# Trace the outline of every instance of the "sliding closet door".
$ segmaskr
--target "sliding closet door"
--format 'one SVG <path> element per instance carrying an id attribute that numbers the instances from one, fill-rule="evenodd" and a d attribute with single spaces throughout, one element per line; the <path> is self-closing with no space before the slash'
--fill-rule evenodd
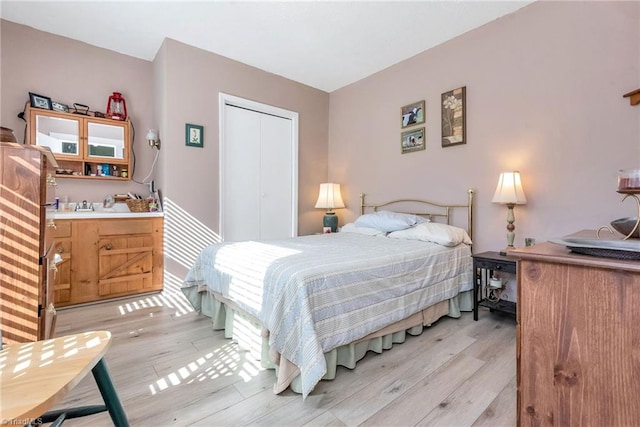
<path id="1" fill-rule="evenodd" d="M 265 240 L 291 237 L 295 235 L 297 217 L 295 213 L 297 205 L 297 141 L 295 137 L 295 125 L 291 119 L 231 105 L 225 104 L 221 130 L 221 232 L 224 241 Z"/>

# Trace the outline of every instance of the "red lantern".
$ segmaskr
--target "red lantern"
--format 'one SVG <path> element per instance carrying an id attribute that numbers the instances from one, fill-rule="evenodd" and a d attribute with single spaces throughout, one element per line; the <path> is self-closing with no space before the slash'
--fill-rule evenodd
<path id="1" fill-rule="evenodd" d="M 119 92 L 113 92 L 113 94 L 109 96 L 106 115 L 111 119 L 120 120 L 126 120 L 127 116 L 127 113 L 125 100 Z"/>

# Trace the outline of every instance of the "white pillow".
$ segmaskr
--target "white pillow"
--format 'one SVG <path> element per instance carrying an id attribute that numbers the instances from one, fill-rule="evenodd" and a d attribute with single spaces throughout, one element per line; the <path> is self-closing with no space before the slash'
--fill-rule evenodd
<path id="1" fill-rule="evenodd" d="M 374 228 L 364 227 L 359 227 L 352 223 L 348 223 L 343 225 L 339 232 L 363 234 L 373 236 L 383 236 L 383 237 L 387 235 L 387 233 Z"/>
<path id="2" fill-rule="evenodd" d="M 387 237 L 399 239 L 417 240 L 433 242 L 445 246 L 455 246 L 461 243 L 472 244 L 472 242 L 466 231 L 462 228 L 440 223 L 431 222 L 427 223 L 422 223 L 408 229 L 392 232 Z"/>
<path id="3" fill-rule="evenodd" d="M 359 227 L 367 227 L 386 232 L 391 232 L 399 230 L 403 230 L 413 226 L 416 224 L 430 221 L 426 219 L 412 214 L 399 213 L 390 211 L 378 211 L 373 213 L 362 215 L 355 220 L 355 225 Z"/>

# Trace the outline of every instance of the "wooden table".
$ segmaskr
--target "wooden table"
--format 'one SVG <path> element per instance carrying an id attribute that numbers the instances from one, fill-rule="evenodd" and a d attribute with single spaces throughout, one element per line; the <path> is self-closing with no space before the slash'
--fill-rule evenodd
<path id="1" fill-rule="evenodd" d="M 95 331 L 66 336 L 48 340 L 9 345 L 0 351 L 0 418 L 2 422 L 14 425 L 49 422 L 89 415 L 108 410 L 115 426 L 128 426 L 126 415 L 111 381 L 108 370 L 103 358 L 110 343 L 111 335 L 109 331 Z M 83 379 L 90 370 L 92 372 L 104 401 L 105 405 L 92 406 L 47 412 Z"/>

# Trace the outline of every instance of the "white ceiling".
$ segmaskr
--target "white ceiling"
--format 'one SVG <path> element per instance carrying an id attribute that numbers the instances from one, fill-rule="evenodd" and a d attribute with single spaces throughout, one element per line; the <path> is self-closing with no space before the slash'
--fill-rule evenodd
<path id="1" fill-rule="evenodd" d="M 529 4 L 533 0 L 503 1 L 298 1 L 278 2 L 210 1 L 13 1 L 1 0 L 0 16 L 4 19 L 143 59 L 153 60 L 165 37 L 189 44 L 328 92 L 338 89 Z"/>

